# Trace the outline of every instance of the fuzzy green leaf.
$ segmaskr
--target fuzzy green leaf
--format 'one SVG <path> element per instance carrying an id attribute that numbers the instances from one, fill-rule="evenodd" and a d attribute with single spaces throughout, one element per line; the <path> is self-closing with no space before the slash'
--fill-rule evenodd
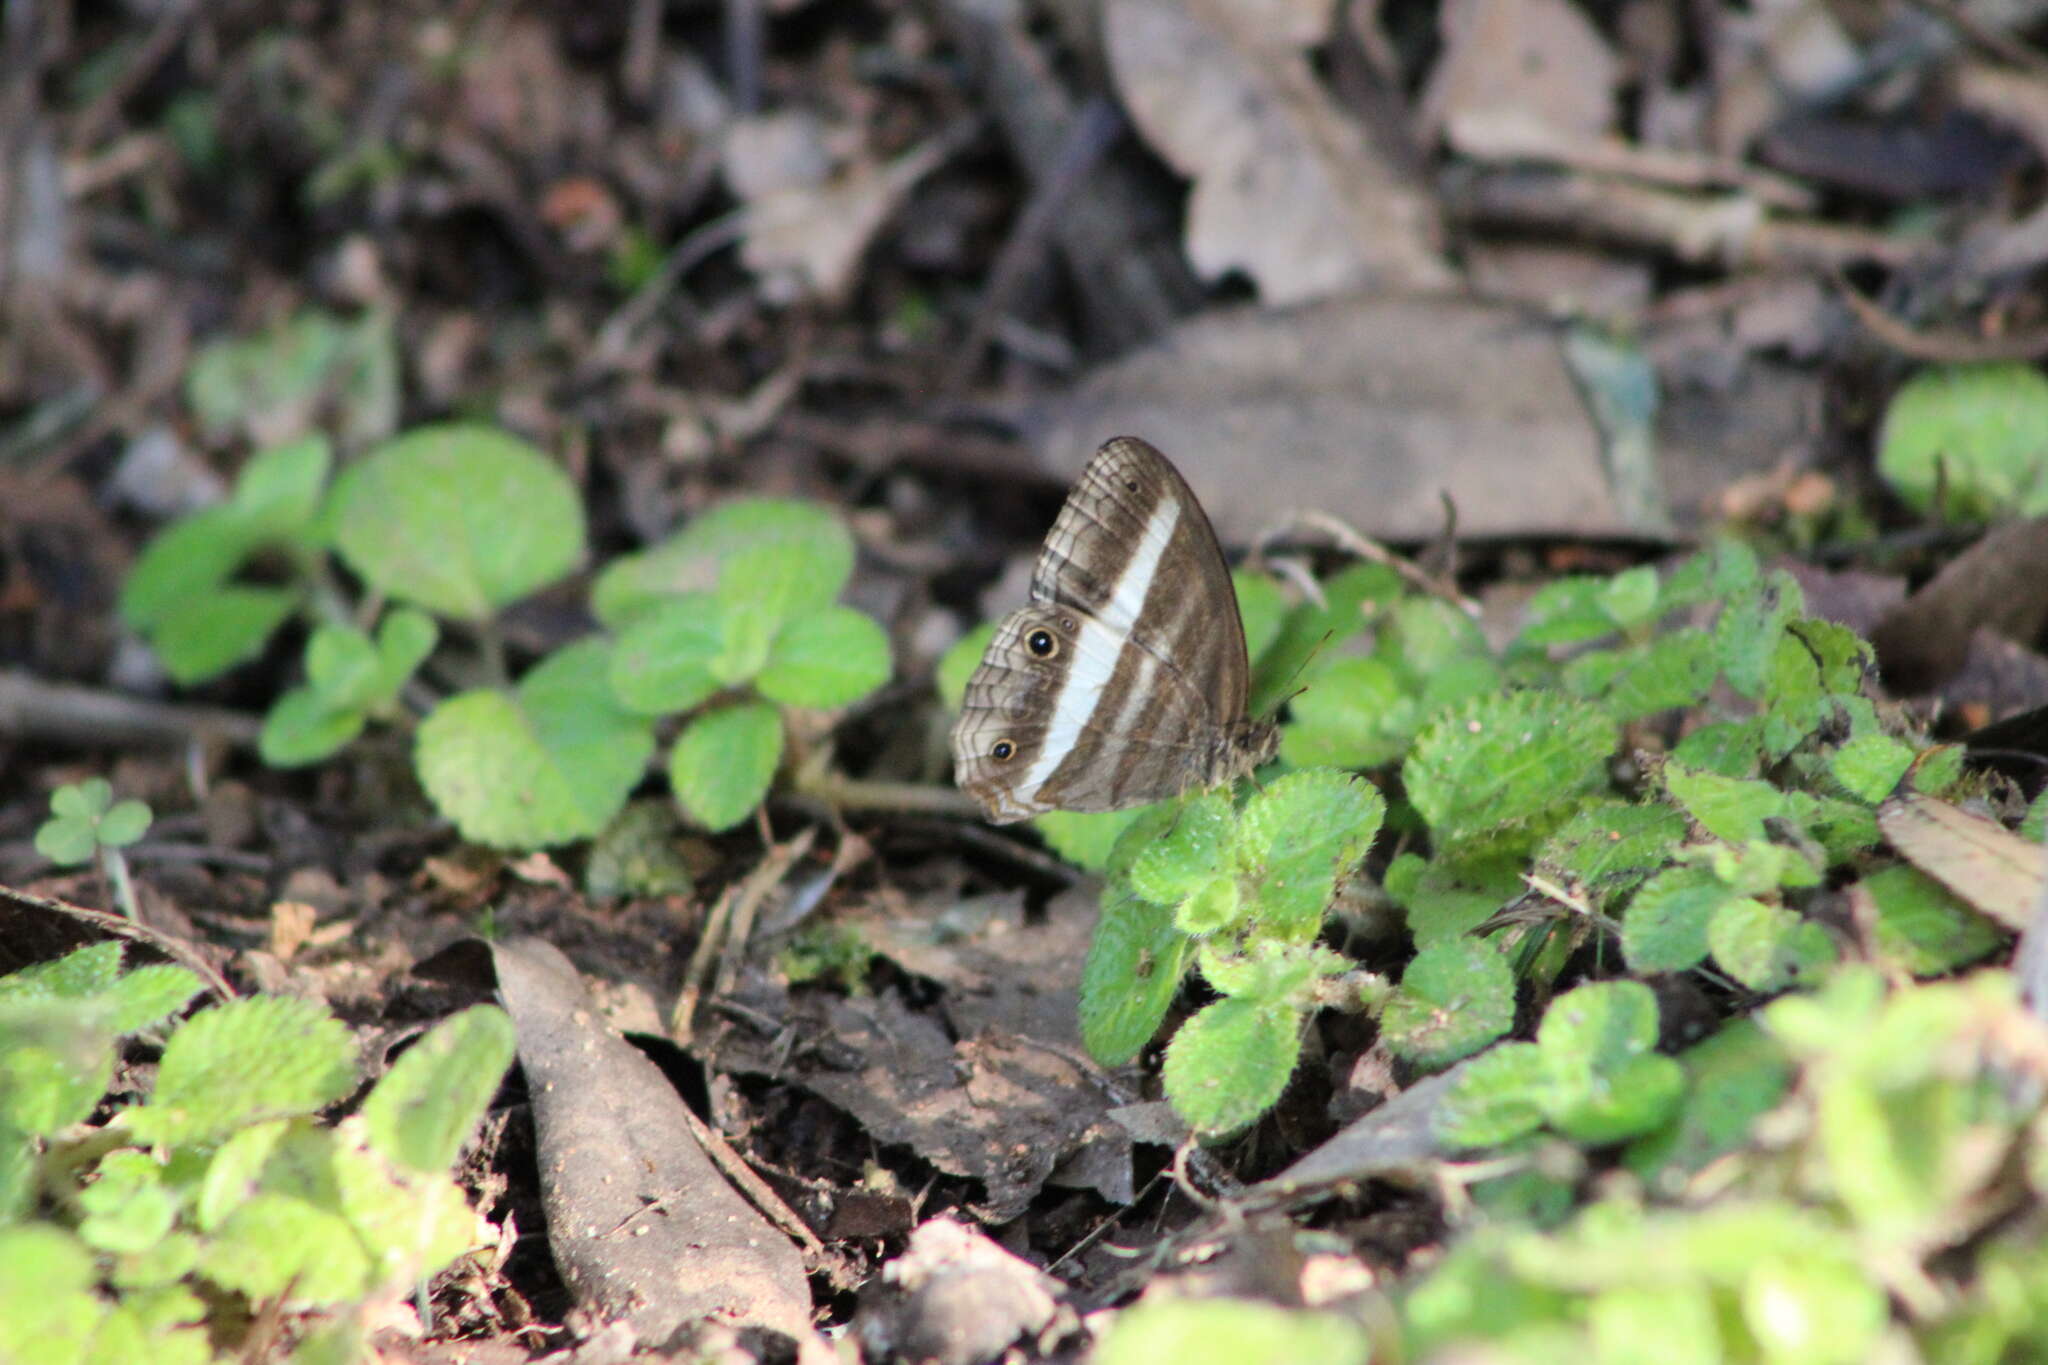
<path id="1" fill-rule="evenodd" d="M 478 621 L 572 571 L 584 552 L 583 510 L 576 489 L 562 469 L 533 446 L 502 431 L 478 425 L 451 423 L 420 427 L 384 445 L 347 468 L 333 487 L 333 513 L 337 549 L 371 587 L 440 615 Z"/>
<path id="2" fill-rule="evenodd" d="M 1712 688 L 1720 667 L 1719 650 L 1714 638 L 1701 629 L 1688 628 L 1656 637 L 1651 641 L 1577 659 L 1564 671 L 1564 684 L 1577 695 L 1603 699 L 1607 710 L 1619 719 L 1630 720 L 1700 703 Z"/>
<path id="3" fill-rule="evenodd" d="M 1736 894 L 1707 868 L 1680 865 L 1660 872 L 1634 895 L 1624 916 L 1622 943 L 1624 955 L 1632 969 L 1642 972 L 1685 971 L 1703 962 L 1709 950 L 1708 930 L 1716 912 Z"/>
<path id="4" fill-rule="evenodd" d="M 1610 905 L 1663 865 L 1684 839 L 1687 828 L 1682 814 L 1667 805 L 1606 801 L 1589 806 L 1575 814 L 1548 840 L 1537 856 L 1540 869 L 1551 878 L 1583 889 L 1603 905 Z"/>
<path id="5" fill-rule="evenodd" d="M 164 1050 L 155 1089 L 147 1106 L 129 1111 L 129 1121 L 140 1138 L 154 1142 L 205 1142 L 219 1139 L 248 1124 L 268 1118 L 310 1113 L 348 1093 L 356 1081 L 355 1045 L 346 1027 L 319 1005 L 295 997 L 259 996 L 234 1001 L 196 1015 L 174 1031 Z"/>
<path id="6" fill-rule="evenodd" d="M 372 1146 L 400 1165 L 424 1173 L 446 1173 L 481 1119 L 516 1051 L 516 1038 L 510 1018 L 496 1006 L 480 1004 L 444 1020 L 402 1055 L 364 1101 L 363 1113 Z"/>
<path id="7" fill-rule="evenodd" d="M 1310 686 L 1290 704 L 1290 719 L 1282 733 L 1281 756 L 1296 766 L 1328 765 L 1355 768 L 1377 767 L 1401 756 L 1415 720 L 1415 704 L 1405 694 L 1394 668 L 1379 659 L 1342 659 L 1320 671 Z"/>
<path id="8" fill-rule="evenodd" d="M 1234 1131 L 1254 1121 L 1278 1100 L 1299 1058 L 1301 1019 L 1291 1008 L 1246 998 L 1229 998 L 1209 1004 L 1181 1026 L 1167 1049 L 1163 1071 L 1164 1090 L 1175 1111 L 1199 1133 L 1220 1134 Z"/>
<path id="9" fill-rule="evenodd" d="M 1403 853 L 1389 866 L 1385 879 L 1385 891 L 1405 912 L 1408 926 L 1419 948 L 1464 936 L 1525 890 L 1522 859 L 1518 856 L 1422 859 L 1418 854 Z"/>
<path id="10" fill-rule="evenodd" d="M 284 539 L 301 535 L 316 517 L 332 466 L 332 449 L 324 435 L 313 433 L 255 454 L 237 475 L 230 506 L 252 526 L 271 538 Z"/>
<path id="11" fill-rule="evenodd" d="M 723 611 L 711 593 L 690 593 L 652 603 L 623 630 L 613 648 L 609 668 L 610 688 L 621 705 L 639 714 L 654 715 L 691 710 L 717 692 L 723 684 L 712 668 L 723 646 Z"/>
<path id="12" fill-rule="evenodd" d="M 1614 634 L 1618 625 L 1606 602 L 1609 580 L 1594 576 L 1563 576 L 1542 584 L 1531 596 L 1523 611 L 1525 622 L 1513 645 L 1518 650 L 1581 643 Z"/>
<path id="13" fill-rule="evenodd" d="M 1744 897 L 1733 899 L 1715 911 L 1707 934 L 1715 961 L 1744 986 L 1759 992 L 1775 991 L 1812 979 L 1836 959 L 1833 942 L 1822 927 L 1785 909 Z"/>
<path id="14" fill-rule="evenodd" d="M 1804 614 L 1804 595 L 1790 574 L 1778 569 L 1740 596 L 1730 599 L 1716 622 L 1715 633 L 1722 655 L 1721 664 L 1731 686 L 1744 697 L 1756 697 L 1762 693 L 1787 624 Z"/>
<path id="15" fill-rule="evenodd" d="M 1432 1116 L 1432 1129 L 1441 1140 L 1455 1147 L 1499 1146 L 1541 1128 L 1548 1098 L 1556 1083 L 1548 1062 L 1536 1044 L 1511 1042 L 1498 1045 L 1465 1064 Z"/>
<path id="16" fill-rule="evenodd" d="M 121 940 L 109 939 L 73 950 L 60 958 L 32 965 L 0 978 L 0 999 L 85 999 L 110 990 L 116 985 L 122 959 Z"/>
<path id="17" fill-rule="evenodd" d="M 1090 871 L 1102 872 L 1110 866 L 1111 856 L 1123 835 L 1141 816 L 1169 808 L 1171 801 L 1117 811 L 1092 813 L 1052 811 L 1036 817 L 1033 823 L 1054 853 L 1066 861 Z"/>
<path id="18" fill-rule="evenodd" d="M 1768 782 L 1724 777 L 1713 773 L 1689 771 L 1679 764 L 1667 762 L 1662 776 L 1670 796 L 1710 834 L 1735 845 L 1764 838 L 1764 821 L 1782 817 L 1787 810 L 1784 792 Z"/>
<path id="19" fill-rule="evenodd" d="M 180 1010 L 205 988 L 198 976 L 189 969 L 175 964 L 148 964 L 125 974 L 107 991 L 107 998 L 114 1008 L 109 1023 L 112 1029 L 122 1035 L 134 1033 L 159 1023 Z"/>
<path id="20" fill-rule="evenodd" d="M 713 709 L 693 719 L 678 738 L 670 753 L 667 774 L 682 810 L 706 828 L 717 832 L 734 826 L 748 816 L 764 799 L 781 759 L 783 744 L 782 719 L 774 707 L 763 703 L 742 703 Z"/>
<path id="21" fill-rule="evenodd" d="M 1739 1017 L 1678 1057 L 1688 1081 L 1682 1105 L 1669 1124 L 1631 1144 L 1624 1156 L 1625 1165 L 1647 1180 L 1674 1187 L 1721 1156 L 1748 1143 L 1753 1122 L 1780 1103 L 1792 1079 L 1792 1067 L 1782 1048 L 1749 1017 Z"/>
<path id="22" fill-rule="evenodd" d="M 727 561 L 749 548 L 760 547 L 803 566 L 799 594 L 786 603 L 792 613 L 820 609 L 834 602 L 852 574 L 855 544 L 845 525 L 830 509 L 816 504 L 775 498 L 748 498 L 725 503 L 695 518 L 682 531 L 646 551 L 615 560 L 598 578 L 592 589 L 592 607 L 603 623 L 617 630 L 668 597 L 714 590 L 721 583 Z"/>
<path id="23" fill-rule="evenodd" d="M 1261 929 L 1292 941 L 1308 941 L 1320 931 L 1323 915 L 1341 879 L 1351 874 L 1372 844 L 1385 813 L 1385 801 L 1371 784 L 1350 774 L 1330 769 L 1314 769 L 1281 777 L 1249 801 L 1241 817 L 1236 842 L 1236 863 L 1252 878 L 1255 919 Z"/>
<path id="24" fill-rule="evenodd" d="M 1273 578 L 1264 573 L 1241 569 L 1232 572 L 1232 580 L 1246 637 L 1247 656 L 1255 664 L 1280 635 L 1288 609 L 1283 593 Z"/>
<path id="25" fill-rule="evenodd" d="M 853 608 L 834 606 L 794 619 L 779 632 L 770 649 L 767 663 L 754 680 L 761 695 L 786 705 L 820 708 L 841 707 L 862 699 L 889 679 L 891 666 L 888 636 L 874 620 Z"/>
<path id="26" fill-rule="evenodd" d="M 1620 739 L 1613 721 L 1595 708 L 1555 693 L 1531 691 L 1475 699 L 1442 715 L 1420 733 L 1403 769 L 1409 799 L 1429 824 L 1441 847 L 1493 836 L 1515 826 L 1529 827 L 1531 841 L 1542 833 L 1536 824 L 1545 817 L 1561 818 L 1581 795 L 1606 785 L 1606 761 Z"/>
<path id="27" fill-rule="evenodd" d="M 1886 735 L 1871 733 L 1853 738 L 1836 750 L 1830 759 L 1830 772 L 1851 796 L 1874 806 L 1891 794 L 1912 764 L 1915 751 L 1903 742 Z"/>
<path id="28" fill-rule="evenodd" d="M 1145 901 L 1119 883 L 1112 883 L 1104 895 L 1100 919 L 1083 965 L 1079 993 L 1079 1019 L 1082 1038 L 1091 1056 L 1106 1067 L 1121 1066 L 1132 1059 L 1151 1041 L 1178 990 L 1192 941 L 1175 926 L 1172 909 Z"/>
<path id="29" fill-rule="evenodd" d="M 1654 993 L 1642 983 L 1628 980 L 1596 981 L 1573 989 L 1552 1000 L 1538 1029 L 1538 1043 L 1552 1059 L 1597 1071 L 1608 1070 L 1654 1048 L 1658 1034 L 1658 1009 Z"/>
<path id="30" fill-rule="evenodd" d="M 386 614 L 380 623 L 377 636 L 377 687 L 372 699 L 379 704 L 395 699 L 422 663 L 428 658 L 439 641 L 439 627 L 431 617 L 415 609 L 399 608 Z"/>
<path id="31" fill-rule="evenodd" d="M 263 531 L 238 510 L 227 504 L 198 511 L 169 525 L 149 542 L 122 586 L 118 607 L 121 618 L 131 627 L 149 633 L 177 611 L 204 598 L 228 582 L 245 560 L 264 543 Z"/>
<path id="32" fill-rule="evenodd" d="M 1139 851 L 1129 870 L 1129 883 L 1135 892 L 1154 904 L 1175 905 L 1227 873 L 1236 835 L 1237 817 L 1228 798 L 1218 792 L 1202 793 L 1183 801 L 1169 830 Z"/>
<path id="33" fill-rule="evenodd" d="M 1488 942 L 1462 937 L 1425 947 L 1409 964 L 1398 987 L 1388 1001 L 1380 1020 L 1382 1033 L 1395 1054 L 1433 1071 L 1482 1048 L 1512 1028 L 1515 1010 L 1515 979 L 1504 957 Z"/>
<path id="34" fill-rule="evenodd" d="M 305 665 L 309 689 L 331 710 L 367 707 L 377 696 L 380 669 L 377 646 L 368 633 L 351 626 L 326 624 L 315 629 L 306 646 Z"/>
<path id="35" fill-rule="evenodd" d="M 1574 1095 L 1569 1103 L 1557 1103 L 1545 1113 L 1558 1132 L 1582 1144 L 1599 1145 L 1623 1141 L 1653 1131 L 1668 1121 L 1683 1099 L 1685 1080 L 1683 1068 L 1673 1058 L 1653 1053 L 1626 1058 L 1610 1067 L 1593 1070 L 1584 1090 Z"/>
<path id="36" fill-rule="evenodd" d="M 1653 566 L 1641 565 L 1621 572 L 1607 581 L 1600 593 L 1600 604 L 1615 624 L 1628 630 L 1651 624 L 1660 613 L 1660 591 L 1658 573 Z"/>
<path id="37" fill-rule="evenodd" d="M 1872 950 L 1879 959 L 1915 976 L 1941 974 L 1991 954 L 2003 940 L 1993 924 L 1918 870 L 1900 865 L 1871 872 L 1852 888 L 1852 901 L 1861 913 L 1868 909 L 1867 929 Z"/>
<path id="38" fill-rule="evenodd" d="M 347 1220 L 338 1213 L 286 1194 L 259 1193 L 238 1207 L 204 1245 L 200 1268 L 207 1279 L 256 1301 L 276 1298 L 290 1288 L 295 1303 L 318 1304 L 347 1301 L 364 1294 L 373 1284 L 371 1259 Z"/>
<path id="39" fill-rule="evenodd" d="M 1688 769 L 1715 773 L 1727 777 L 1742 778 L 1755 776 L 1759 769 L 1764 741 L 1764 723 L 1761 717 L 1752 716 L 1742 720 L 1708 723 L 1691 732 L 1671 751 L 1670 759 Z"/>
<path id="40" fill-rule="evenodd" d="M 99 1251 L 117 1254 L 139 1254 L 150 1249 L 171 1231 L 179 1206 L 178 1196 L 165 1184 L 161 1165 L 147 1153 L 131 1150 L 110 1152 L 98 1165 L 95 1179 L 78 1192 L 79 1206 L 84 1215 L 77 1228 L 81 1239 Z"/>

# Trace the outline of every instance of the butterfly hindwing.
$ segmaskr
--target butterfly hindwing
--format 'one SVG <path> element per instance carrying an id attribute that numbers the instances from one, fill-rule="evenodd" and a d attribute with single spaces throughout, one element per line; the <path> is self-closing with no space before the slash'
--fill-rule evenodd
<path id="1" fill-rule="evenodd" d="M 954 741 L 957 780 L 999 823 L 1054 809 L 1096 811 L 1138 805 L 1231 777 L 1271 751 L 1271 730 L 1244 719 L 1250 673 L 1234 590 L 1213 531 L 1189 487 L 1162 454 L 1135 437 L 1108 441 L 1090 463 L 1062 508 L 1034 570 L 1031 603 L 1004 620 L 969 685 Z"/>

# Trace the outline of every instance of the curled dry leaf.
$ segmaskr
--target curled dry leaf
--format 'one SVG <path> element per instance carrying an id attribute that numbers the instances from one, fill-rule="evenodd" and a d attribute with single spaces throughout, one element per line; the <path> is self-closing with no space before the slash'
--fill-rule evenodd
<path id="1" fill-rule="evenodd" d="M 1425 135 L 1448 134 L 1456 145 L 1461 124 L 1471 124 L 1476 134 L 1504 125 L 1588 137 L 1607 131 L 1614 123 L 1619 63 L 1602 36 L 1580 9 L 1566 0 L 1451 0 L 1441 10 L 1440 27 L 1445 51 L 1430 75 L 1418 116 Z"/>
<path id="2" fill-rule="evenodd" d="M 1188 206 L 1185 249 L 1196 272 L 1211 280 L 1235 269 L 1250 275 L 1268 304 L 1298 303 L 1364 286 L 1417 289 L 1443 287 L 1454 278 L 1438 254 L 1439 227 L 1431 201 L 1404 180 L 1319 83 L 1305 50 L 1327 34 L 1327 9 L 1318 3 L 1239 6 L 1227 0 L 1112 0 L 1104 12 L 1105 43 L 1119 93 L 1145 137 L 1173 167 L 1196 182 Z"/>

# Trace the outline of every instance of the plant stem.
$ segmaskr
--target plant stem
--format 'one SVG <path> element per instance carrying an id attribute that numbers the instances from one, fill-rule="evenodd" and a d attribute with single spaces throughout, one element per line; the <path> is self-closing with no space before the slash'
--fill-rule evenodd
<path id="1" fill-rule="evenodd" d="M 118 848 L 103 845 L 99 850 L 103 870 L 111 883 L 112 893 L 116 908 L 131 921 L 139 921 L 134 889 L 125 858 Z"/>

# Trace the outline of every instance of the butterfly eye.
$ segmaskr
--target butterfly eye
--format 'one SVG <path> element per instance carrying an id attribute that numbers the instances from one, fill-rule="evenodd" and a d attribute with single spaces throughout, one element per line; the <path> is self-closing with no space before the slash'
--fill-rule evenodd
<path id="1" fill-rule="evenodd" d="M 1006 761 L 1014 755 L 1015 747 L 1009 739 L 1003 739 L 996 742 L 990 750 L 991 756 L 998 761 Z"/>
<path id="2" fill-rule="evenodd" d="M 1042 658 L 1051 657 L 1056 651 L 1056 642 L 1051 633 L 1042 628 L 1031 633 L 1027 640 L 1027 644 L 1032 653 Z"/>

